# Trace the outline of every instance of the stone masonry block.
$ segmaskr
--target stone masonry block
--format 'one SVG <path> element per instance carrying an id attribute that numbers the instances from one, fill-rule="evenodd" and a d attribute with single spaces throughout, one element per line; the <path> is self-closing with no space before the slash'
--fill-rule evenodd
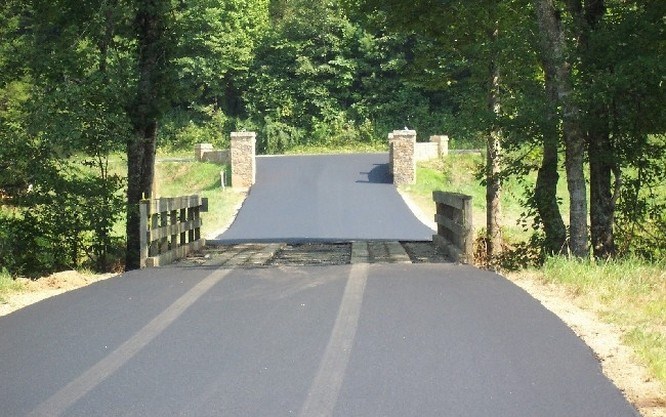
<path id="1" fill-rule="evenodd" d="M 397 130 L 393 132 L 393 137 L 391 141 L 392 151 L 392 161 L 393 181 L 395 185 L 412 184 L 416 182 L 416 163 L 415 158 L 416 132 L 413 130 Z"/>
<path id="2" fill-rule="evenodd" d="M 232 177 L 231 182 L 232 187 L 239 189 L 248 189 L 254 184 L 256 177 L 256 162 L 255 160 L 256 132 L 231 132 L 231 144 L 230 153 Z"/>

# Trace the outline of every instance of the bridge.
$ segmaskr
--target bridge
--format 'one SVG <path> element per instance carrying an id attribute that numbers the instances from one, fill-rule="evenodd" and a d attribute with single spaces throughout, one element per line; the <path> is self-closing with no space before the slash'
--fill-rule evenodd
<path id="1" fill-rule="evenodd" d="M 3 416 L 413 416 L 493 416 L 497 417 L 558 416 L 635 416 L 639 415 L 605 376 L 591 350 L 560 320 L 529 295 L 499 275 L 447 260 L 431 243 L 433 231 L 417 220 L 386 178 L 387 154 L 336 156 L 267 157 L 257 159 L 256 181 L 233 226 L 216 238 L 206 253 L 168 266 L 138 270 L 41 302 L 0 319 L 0 401 Z"/>

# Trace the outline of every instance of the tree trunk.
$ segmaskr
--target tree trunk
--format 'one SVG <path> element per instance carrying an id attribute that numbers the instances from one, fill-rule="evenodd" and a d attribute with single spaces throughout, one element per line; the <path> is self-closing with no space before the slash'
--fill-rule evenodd
<path id="1" fill-rule="evenodd" d="M 163 39 L 164 31 L 162 10 L 164 1 L 158 0 L 139 0 L 136 19 L 138 47 L 138 68 L 139 74 L 137 94 L 132 114 L 134 133 L 127 146 L 128 185 L 127 190 L 127 239 L 126 270 L 140 268 L 140 239 L 141 235 L 140 224 L 139 203 L 142 198 L 150 198 L 154 179 L 154 168 L 156 144 L 157 123 L 160 105 L 160 83 L 163 79 L 164 44 Z"/>
<path id="2" fill-rule="evenodd" d="M 616 158 L 610 136 L 609 111 L 608 107 L 602 100 L 591 100 L 587 106 L 588 126 L 587 136 L 590 176 L 590 211 L 591 241 L 594 256 L 598 258 L 606 258 L 614 256 L 616 252 L 613 229 L 614 225 L 615 197 L 612 190 L 611 179 L 612 172 L 617 172 L 615 162 Z M 594 77 L 601 65 L 602 73 L 606 70 L 605 62 L 594 62 L 590 55 L 591 51 L 590 36 L 605 13 L 605 5 L 604 0 L 586 0 L 583 5 L 579 0 L 570 2 L 571 10 L 574 17 L 579 54 L 581 58 L 581 71 L 584 77 L 590 78 Z M 615 179 L 619 181 L 619 174 Z"/>
<path id="3" fill-rule="evenodd" d="M 545 235 L 544 252 L 548 255 L 564 253 L 566 242 L 566 229 L 557 199 L 557 185 L 559 180 L 558 167 L 558 153 L 559 135 L 557 110 L 558 106 L 558 99 L 555 68 L 548 59 L 542 59 L 542 65 L 545 75 L 545 86 L 548 109 L 546 124 L 543 134 L 543 156 L 541 166 L 538 171 L 534 194 L 536 208 L 543 225 Z"/>
<path id="4" fill-rule="evenodd" d="M 487 139 L 486 172 L 486 202 L 487 256 L 491 263 L 496 256 L 501 252 L 502 238 L 500 225 L 501 213 L 501 205 L 500 201 L 501 191 L 501 165 L 500 161 L 501 147 L 501 135 L 495 121 L 488 134 Z M 488 109 L 497 118 L 500 112 L 500 72 L 496 54 L 495 53 L 490 62 L 489 73 Z M 498 23 L 490 36 L 493 44 L 498 38 Z"/>
<path id="5" fill-rule="evenodd" d="M 608 131 L 592 131 L 589 135 L 590 194 L 590 211 L 591 239 L 594 256 L 598 258 L 608 258 L 614 256 L 616 252 L 613 229 L 614 223 L 615 201 L 611 183 L 611 175 L 614 170 L 612 162 L 612 151 Z"/>
<path id="6" fill-rule="evenodd" d="M 570 65 L 565 56 L 565 36 L 562 29 L 559 12 L 555 8 L 552 0 L 534 0 L 534 4 L 538 23 L 543 37 L 542 48 L 542 56 L 553 66 L 557 88 L 557 92 L 562 110 L 562 122 L 565 145 L 565 164 L 567 176 L 567 182 L 570 199 L 570 233 L 569 246 L 571 254 L 578 257 L 585 257 L 588 253 L 587 209 L 586 188 L 583 165 L 584 161 L 585 140 L 580 121 L 580 112 L 573 98 L 573 89 L 570 78 Z"/>

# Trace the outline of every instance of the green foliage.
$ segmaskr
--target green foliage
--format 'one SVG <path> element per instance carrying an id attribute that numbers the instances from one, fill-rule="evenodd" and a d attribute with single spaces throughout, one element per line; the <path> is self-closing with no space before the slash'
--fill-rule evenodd
<path id="1" fill-rule="evenodd" d="M 631 166 L 636 167 L 624 172 L 621 191 L 617 204 L 617 235 L 620 253 L 637 255 L 649 259 L 657 261 L 666 259 L 666 185 L 666 135 L 655 135 L 649 137 L 641 148 L 647 151 L 636 158 Z"/>
<path id="2" fill-rule="evenodd" d="M 420 134 L 426 137 L 431 134 L 442 133 L 444 116 L 449 109 L 437 107 L 439 95 L 425 88 L 412 85 L 400 74 L 407 72 L 414 49 L 413 42 L 403 35 L 388 35 L 384 29 L 370 29 L 355 21 L 343 11 L 337 2 L 306 2 L 302 1 L 275 4 L 273 25 L 260 44 L 250 74 L 244 99 L 248 114 L 268 137 L 263 138 L 262 152 L 272 152 L 303 145 L 344 146 L 355 143 L 368 144 L 385 140 L 388 132 L 406 125 L 417 128 Z"/>
<path id="3" fill-rule="evenodd" d="M 158 135 L 158 145 L 161 150 L 168 153 L 176 151 L 187 150 L 191 152 L 195 144 L 202 143 L 212 143 L 216 149 L 224 149 L 229 147 L 229 135 L 224 133 L 230 131 L 230 126 L 233 121 L 219 109 L 212 106 L 203 106 L 193 109 L 187 109 L 175 108 L 165 114 L 162 121 L 161 128 Z"/>
<path id="4" fill-rule="evenodd" d="M 13 274 L 27 276 L 35 276 L 60 270 L 78 268 L 84 266 L 104 271 L 110 268 L 119 255 L 117 248 L 120 242 L 110 234 L 114 224 L 123 212 L 124 200 L 118 192 L 122 182 L 119 177 L 111 175 L 104 179 L 84 174 L 72 175 L 77 170 L 72 166 L 68 166 L 67 171 L 71 174 L 61 174 L 37 182 L 31 190 L 22 197 L 22 207 L 9 212 L 1 213 L 4 217 L 0 232 L 0 261 Z"/>
<path id="5" fill-rule="evenodd" d="M 118 238 L 111 236 L 111 228 L 126 207 L 120 193 L 124 181 L 108 172 L 108 154 L 123 147 L 130 132 L 130 122 L 125 112 L 131 77 L 127 73 L 129 62 L 126 48 L 131 41 L 114 38 L 109 28 L 111 18 L 119 25 L 126 16 L 126 7 L 108 8 L 104 1 L 89 9 L 64 0 L 55 2 L 35 2 L 29 5 L 10 2 L 0 12 L 12 12 L 9 26 L 4 28 L 7 41 L 0 43 L 0 74 L 12 73 L 21 75 L 0 85 L 0 133 L 3 145 L 0 149 L 0 193 L 7 208 L 2 210 L 3 221 L 0 227 L 0 263 L 13 274 L 36 276 L 57 270 L 89 265 L 103 271 L 110 266 L 112 253 L 117 252 Z M 70 163 L 74 155 L 83 159 L 83 163 Z M 19 59 L 7 54 L 13 47 Z M 91 31 L 90 21 L 100 23 Z M 78 169 L 82 164 L 88 166 L 86 170 Z"/>

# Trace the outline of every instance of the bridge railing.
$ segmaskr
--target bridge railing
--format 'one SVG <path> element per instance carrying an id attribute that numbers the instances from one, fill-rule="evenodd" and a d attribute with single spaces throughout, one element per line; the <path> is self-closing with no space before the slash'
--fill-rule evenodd
<path id="1" fill-rule="evenodd" d="M 154 267 L 171 263 L 175 260 L 186 256 L 190 252 L 202 248 L 205 244 L 205 239 L 201 239 L 201 231 L 202 221 L 199 213 L 207 211 L 208 199 L 195 195 L 182 197 L 153 199 L 140 201 L 141 223 L 141 267 Z"/>
<path id="2" fill-rule="evenodd" d="M 438 191 L 433 191 L 433 199 L 436 205 L 435 221 L 437 224 L 437 234 L 433 236 L 433 242 L 443 250 L 448 256 L 461 263 L 469 263 L 473 261 L 473 242 L 474 236 L 473 232 L 471 196 L 457 193 Z"/>

